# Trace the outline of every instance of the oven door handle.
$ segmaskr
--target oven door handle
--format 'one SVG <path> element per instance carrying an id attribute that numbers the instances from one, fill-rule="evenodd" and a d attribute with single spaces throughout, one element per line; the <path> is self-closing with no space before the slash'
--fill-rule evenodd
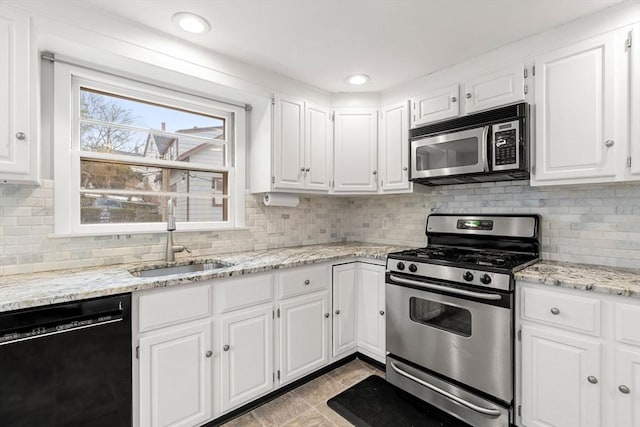
<path id="1" fill-rule="evenodd" d="M 471 297 L 486 300 L 501 300 L 502 296 L 497 294 L 492 294 L 479 292 L 469 291 L 451 287 L 407 279 L 398 276 L 392 275 L 389 276 L 391 280 L 400 283 L 417 286 L 429 289 L 446 292 L 463 296 Z"/>
<path id="2" fill-rule="evenodd" d="M 500 410 L 491 408 L 482 407 L 461 398 L 451 393 L 425 381 L 407 372 L 400 368 L 392 361 L 390 361 L 391 368 L 400 375 L 405 377 L 447 398 L 456 402 L 461 405 L 479 413 L 492 417 L 497 417 L 501 415 Z"/>

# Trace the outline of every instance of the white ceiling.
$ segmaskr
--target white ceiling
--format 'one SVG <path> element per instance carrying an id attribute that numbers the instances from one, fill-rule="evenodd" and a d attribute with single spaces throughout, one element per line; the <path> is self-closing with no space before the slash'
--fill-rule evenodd
<path id="1" fill-rule="evenodd" d="M 243 62 L 273 71 L 330 92 L 380 91 L 446 67 L 520 39 L 605 8 L 622 0 L 86 0 L 82 2 L 208 48 Z M 205 35 L 187 34 L 176 28 L 171 19 L 173 14 L 184 11 L 196 13 L 206 18 L 213 28 Z M 345 83 L 344 77 L 354 73 L 365 73 L 371 76 L 371 83 L 356 88 Z"/>

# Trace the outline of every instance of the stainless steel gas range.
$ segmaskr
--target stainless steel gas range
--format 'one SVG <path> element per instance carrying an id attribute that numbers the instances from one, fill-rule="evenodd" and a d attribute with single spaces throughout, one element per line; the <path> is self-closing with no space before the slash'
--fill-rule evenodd
<path id="1" fill-rule="evenodd" d="M 465 215 L 431 214 L 427 220 L 428 247 L 388 254 L 386 280 L 387 381 L 475 427 L 509 426 L 513 421 L 514 377 L 514 272 L 538 261 L 540 253 L 539 217 L 535 215 Z"/>

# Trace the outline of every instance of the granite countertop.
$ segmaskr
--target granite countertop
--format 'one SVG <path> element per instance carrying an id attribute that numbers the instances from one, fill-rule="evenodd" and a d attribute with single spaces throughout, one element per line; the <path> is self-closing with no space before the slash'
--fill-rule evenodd
<path id="1" fill-rule="evenodd" d="M 386 260 L 387 253 L 407 249 L 406 247 L 349 242 L 348 243 L 302 246 L 259 251 L 224 254 L 213 258 L 171 263 L 169 265 L 183 265 L 206 262 L 212 260 L 222 262 L 231 266 L 209 271 L 205 271 L 158 277 L 137 277 L 129 273 L 153 266 L 150 264 L 133 264 L 75 271 L 55 271 L 0 277 L 0 312 L 110 295 L 197 282 L 207 280 L 300 266 L 331 261 L 343 258 L 365 258 L 379 260 Z M 155 263 L 156 267 L 166 267 L 168 263 Z"/>
<path id="2" fill-rule="evenodd" d="M 625 269 L 593 265 L 566 263 L 546 261 L 541 261 L 516 273 L 515 280 L 522 280 L 552 286 L 591 291 L 598 293 L 640 298 L 640 270 Z"/>

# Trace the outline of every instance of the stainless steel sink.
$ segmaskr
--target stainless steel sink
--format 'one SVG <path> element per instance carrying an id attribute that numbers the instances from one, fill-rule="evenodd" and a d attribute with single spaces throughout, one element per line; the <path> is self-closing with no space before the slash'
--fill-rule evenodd
<path id="1" fill-rule="evenodd" d="M 206 271 L 211 271 L 226 268 L 232 266 L 232 264 L 225 263 L 217 261 L 208 262 L 184 265 L 180 265 L 164 267 L 153 267 L 146 269 L 142 269 L 130 271 L 131 274 L 138 277 L 156 277 L 169 275 L 190 273 Z"/>

